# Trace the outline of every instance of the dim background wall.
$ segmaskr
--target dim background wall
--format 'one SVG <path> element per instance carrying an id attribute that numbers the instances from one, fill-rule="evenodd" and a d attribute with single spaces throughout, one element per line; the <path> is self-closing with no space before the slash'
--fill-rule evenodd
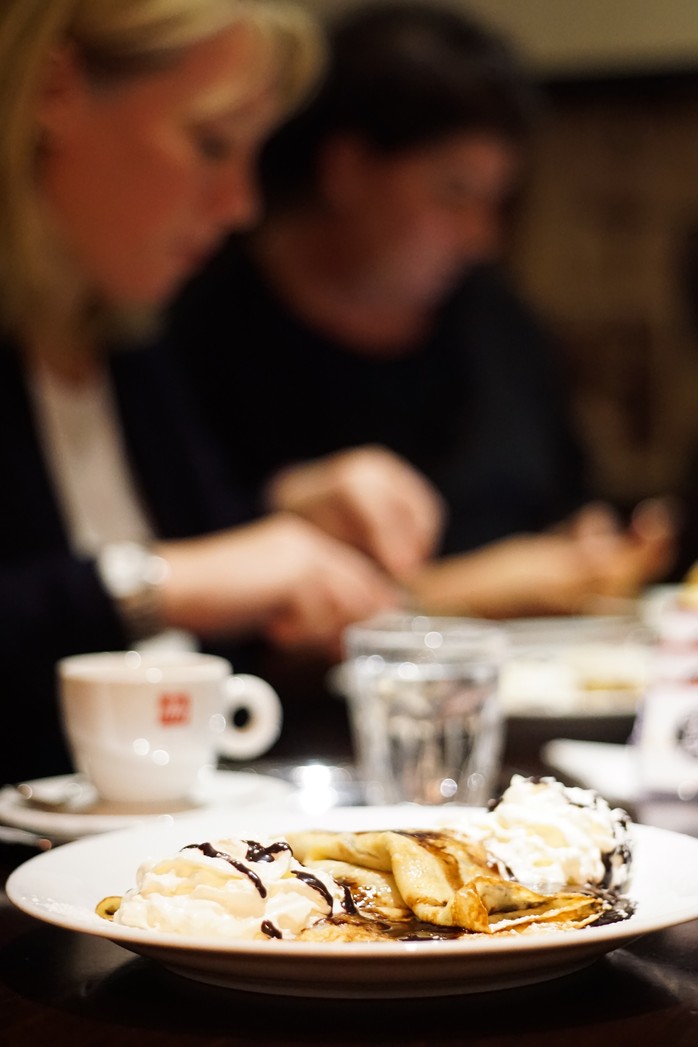
<path id="1" fill-rule="evenodd" d="M 516 44 L 531 73 L 546 91 L 547 107 L 535 146 L 528 187 L 509 259 L 519 285 L 557 335 L 573 379 L 576 420 L 591 455 L 599 491 L 625 507 L 648 494 L 681 491 L 692 485 L 698 459 L 698 0 L 450 0 L 502 31 Z M 325 14 L 362 2 L 358 0 L 305 0 L 318 12 Z"/>
<path id="2" fill-rule="evenodd" d="M 536 74 L 594 75 L 604 71 L 637 70 L 644 72 L 651 68 L 682 67 L 695 63 L 698 52 L 698 5 L 695 0 L 440 0 L 471 12 L 511 38 Z M 299 0 L 322 16 L 360 5 L 364 0 Z"/>
<path id="3" fill-rule="evenodd" d="M 698 78 L 675 75 L 602 82 L 559 83 L 549 86 L 550 108 L 537 148 L 511 261 L 519 283 L 559 337 L 574 377 L 577 420 L 593 456 L 600 491 L 624 503 L 660 490 L 680 491 L 689 480 L 690 460 L 698 443 L 698 326 L 696 322 L 698 245 Z"/>

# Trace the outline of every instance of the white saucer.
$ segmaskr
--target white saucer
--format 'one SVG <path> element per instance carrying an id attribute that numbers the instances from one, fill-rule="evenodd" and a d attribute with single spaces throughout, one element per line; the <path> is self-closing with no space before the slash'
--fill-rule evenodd
<path id="1" fill-rule="evenodd" d="M 35 796 L 51 802 L 72 791 L 76 798 L 59 810 L 42 809 L 34 806 L 22 796 L 13 785 L 0 789 L 0 823 L 45 834 L 56 842 L 63 842 L 94 834 L 144 823 L 167 824 L 179 816 L 212 811 L 231 811 L 238 815 L 249 809 L 257 811 L 268 807 L 274 810 L 288 808 L 296 791 L 291 784 L 280 779 L 251 772 L 215 771 L 198 785 L 190 801 L 170 805 L 144 806 L 136 809 L 124 804 L 110 804 L 99 800 L 92 786 L 77 775 L 60 776 L 28 782 Z"/>

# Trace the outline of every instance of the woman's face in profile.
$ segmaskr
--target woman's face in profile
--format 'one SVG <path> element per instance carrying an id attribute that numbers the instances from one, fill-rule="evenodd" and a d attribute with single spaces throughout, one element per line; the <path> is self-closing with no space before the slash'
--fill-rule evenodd
<path id="1" fill-rule="evenodd" d="M 45 197 L 61 236 L 85 277 L 114 305 L 158 305 L 211 253 L 227 230 L 245 225 L 257 215 L 257 199 L 254 177 L 255 153 L 276 117 L 277 100 L 274 96 L 269 58 L 245 27 L 237 26 L 192 47 L 165 70 L 125 80 L 113 86 L 97 87 L 87 81 L 74 54 L 61 53 L 38 114 L 47 140 L 39 172 L 39 188 Z"/>
<path id="2" fill-rule="evenodd" d="M 512 191 L 519 172 L 520 161 L 516 147 L 497 135 L 484 133 L 459 133 L 441 142 L 393 154 L 378 153 L 354 138 L 337 143 L 336 162 L 325 169 L 336 177 L 335 187 L 326 189 L 354 242 L 362 245 L 366 264 L 385 287 L 428 305 L 444 295 L 463 272 L 480 262 L 492 259 L 501 248 L 501 229 L 503 208 Z"/>

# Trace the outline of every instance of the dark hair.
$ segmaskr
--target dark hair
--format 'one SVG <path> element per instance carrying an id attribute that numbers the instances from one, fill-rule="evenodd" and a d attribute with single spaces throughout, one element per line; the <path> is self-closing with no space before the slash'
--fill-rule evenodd
<path id="1" fill-rule="evenodd" d="M 311 104 L 270 138 L 262 156 L 261 179 L 269 208 L 312 196 L 316 158 L 324 142 L 335 133 L 354 133 L 379 152 L 393 153 L 436 142 L 460 132 L 492 132 L 512 140 L 522 139 L 529 129 L 534 109 L 534 93 L 511 50 L 501 38 L 439 0 L 370 0 L 329 25 L 329 72 Z"/>

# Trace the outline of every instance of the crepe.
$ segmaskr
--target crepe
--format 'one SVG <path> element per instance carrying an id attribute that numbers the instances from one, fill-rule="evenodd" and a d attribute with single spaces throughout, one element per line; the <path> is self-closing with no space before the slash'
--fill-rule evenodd
<path id="1" fill-rule="evenodd" d="M 502 875 L 489 858 L 482 845 L 453 830 L 398 830 L 349 833 L 308 831 L 288 834 L 287 838 L 297 859 L 310 868 L 324 869 L 349 890 L 357 911 L 353 916 L 321 921 L 305 936 L 323 940 L 396 936 L 396 925 L 423 925 L 421 936 L 428 936 L 424 928 L 430 925 L 436 931 L 464 932 L 492 933 L 542 924 L 575 929 L 593 921 L 609 906 L 599 897 L 584 893 L 564 891 L 544 895 Z"/>

